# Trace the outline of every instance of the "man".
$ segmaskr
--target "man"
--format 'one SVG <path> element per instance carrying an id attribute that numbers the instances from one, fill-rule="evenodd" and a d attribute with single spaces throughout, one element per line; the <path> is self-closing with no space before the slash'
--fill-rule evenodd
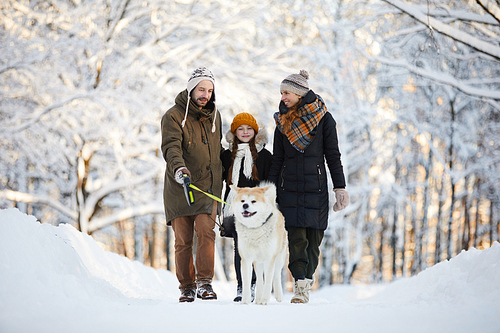
<path id="1" fill-rule="evenodd" d="M 183 189 L 183 173 L 191 177 L 191 182 L 203 191 L 220 197 L 222 190 L 222 165 L 220 157 L 222 132 L 221 127 L 221 118 L 215 104 L 214 77 L 211 71 L 204 67 L 200 67 L 193 72 L 188 80 L 187 89 L 179 93 L 175 100 L 175 105 L 164 114 L 161 121 L 162 141 L 161 147 L 166 166 L 163 198 L 167 224 L 172 226 L 175 238 L 175 257 L 176 275 L 180 284 L 179 288 L 181 292 L 179 302 L 192 302 L 197 297 L 203 299 L 218 299 L 211 285 L 214 273 L 215 233 L 215 219 L 219 208 L 216 201 L 200 193 L 195 194 L 195 202 L 193 206 L 188 206 Z M 193 259 L 193 238 L 195 230 L 197 238 L 196 260 Z"/>

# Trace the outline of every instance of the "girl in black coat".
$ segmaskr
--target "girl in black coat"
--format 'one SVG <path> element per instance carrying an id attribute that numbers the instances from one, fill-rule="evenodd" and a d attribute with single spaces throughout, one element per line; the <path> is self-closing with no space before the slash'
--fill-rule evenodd
<path id="1" fill-rule="evenodd" d="M 285 218 L 285 223 L 288 234 L 289 246 L 289 268 L 295 280 L 292 303 L 307 303 L 309 299 L 309 292 L 314 282 L 313 276 L 318 264 L 320 251 L 319 249 L 328 221 L 329 200 L 325 160 L 328 165 L 337 201 L 333 208 L 334 212 L 343 209 L 349 204 L 349 196 L 345 188 L 346 184 L 341 161 L 335 121 L 328 111 L 321 97 L 308 88 L 307 80 L 310 75 L 302 69 L 299 74 L 292 74 L 282 81 L 280 89 L 282 95 L 279 110 L 274 116 L 276 123 L 273 147 L 273 161 L 268 179 L 276 184 L 278 205 Z"/>
<path id="2" fill-rule="evenodd" d="M 264 147 L 267 142 L 267 137 L 265 131 L 260 131 L 257 123 L 254 117 L 248 113 L 239 113 L 233 120 L 230 131 L 226 134 L 226 139 L 230 145 L 230 149 L 222 152 L 223 178 L 226 182 L 225 201 L 231 204 L 235 195 L 228 186 L 233 184 L 239 187 L 254 187 L 258 185 L 260 181 L 268 180 L 269 172 L 272 160 L 272 154 Z M 237 295 L 234 301 L 237 302 L 241 301 L 242 289 L 241 266 L 241 259 L 238 249 L 238 240 L 234 224 L 234 216 L 228 213 L 229 208 L 226 204 L 224 208 L 223 231 L 223 236 L 228 237 L 233 237 L 234 241 L 234 263 L 237 280 Z M 252 291 L 254 291 L 256 278 L 254 272 L 252 280 Z"/>

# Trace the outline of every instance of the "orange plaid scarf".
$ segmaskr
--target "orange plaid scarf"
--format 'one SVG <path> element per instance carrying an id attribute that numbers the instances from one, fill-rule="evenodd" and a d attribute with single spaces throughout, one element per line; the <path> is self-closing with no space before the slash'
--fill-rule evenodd
<path id="1" fill-rule="evenodd" d="M 303 154 L 305 150 L 313 140 L 317 131 L 317 126 L 324 115 L 326 114 L 327 110 L 326 106 L 322 98 L 318 94 L 316 100 L 311 103 L 303 105 L 297 110 L 298 117 L 292 122 L 290 131 L 284 133 L 284 130 L 279 112 L 275 113 L 274 117 L 275 119 L 277 128 L 286 136 L 294 148 Z"/>

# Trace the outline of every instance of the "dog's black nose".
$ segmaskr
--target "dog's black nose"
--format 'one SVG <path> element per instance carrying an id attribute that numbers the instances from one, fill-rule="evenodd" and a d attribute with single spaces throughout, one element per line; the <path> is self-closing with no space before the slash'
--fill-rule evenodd
<path id="1" fill-rule="evenodd" d="M 244 208 L 242 209 L 246 209 L 244 210 L 248 209 L 249 205 L 246 203 L 242 206 Z"/>

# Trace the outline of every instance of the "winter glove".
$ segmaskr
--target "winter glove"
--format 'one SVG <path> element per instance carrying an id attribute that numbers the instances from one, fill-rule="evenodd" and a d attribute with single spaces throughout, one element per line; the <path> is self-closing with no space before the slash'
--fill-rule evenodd
<path id="1" fill-rule="evenodd" d="M 336 200 L 336 201 L 333 207 L 333 211 L 336 212 L 341 210 L 345 208 L 349 205 L 350 199 L 348 192 L 344 189 L 342 188 L 338 188 L 333 190 L 335 194 Z"/>
<path id="2" fill-rule="evenodd" d="M 181 167 L 176 170 L 174 177 L 177 183 L 181 184 L 179 185 L 184 185 L 183 174 L 187 174 L 191 179 L 191 175 L 188 169 L 184 167 Z"/>

